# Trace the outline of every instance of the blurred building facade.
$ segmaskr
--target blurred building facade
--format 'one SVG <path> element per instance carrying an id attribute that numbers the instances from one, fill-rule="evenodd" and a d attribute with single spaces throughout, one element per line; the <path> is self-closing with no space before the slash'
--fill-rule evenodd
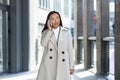
<path id="1" fill-rule="evenodd" d="M 74 13 L 71 12 L 75 12 L 73 10 L 73 0 L 0 0 L 0 74 L 9 73 L 14 73 L 31 70 L 37 69 L 39 66 L 41 61 L 43 48 L 40 46 L 41 32 L 45 23 L 46 18 L 48 13 L 53 10 L 58 11 L 60 14 L 62 18 L 64 28 L 65 27 L 69 27 L 67 28 L 73 27 L 73 17 Z M 72 27 L 71 25 L 72 23 Z"/>
<path id="2" fill-rule="evenodd" d="M 58 11 L 61 15 L 64 27 L 72 27 L 72 29 L 74 25 L 74 42 L 75 60 L 75 64 L 79 64 L 83 63 L 84 65 L 85 70 L 91 69 L 93 67 L 97 68 L 95 73 L 99 75 L 109 75 L 110 73 L 110 66 L 111 62 L 110 59 L 111 55 L 110 54 L 110 42 L 114 42 L 115 40 L 115 47 L 113 46 L 114 51 L 112 56 L 114 57 L 112 65 L 113 65 L 113 75 L 115 76 L 115 80 L 119 80 L 120 78 L 119 76 L 120 72 L 119 57 L 120 37 L 119 33 L 120 28 L 119 25 L 120 21 L 119 17 L 120 9 L 119 11 L 120 5 L 120 1 L 119 0 L 115 0 L 115 7 L 116 5 L 115 12 L 116 12 L 114 16 L 111 11 L 111 16 L 109 6 L 112 4 L 113 0 L 5 0 L 1 0 L 0 3 L 0 74 L 9 73 L 16 73 L 24 71 L 33 70 L 38 68 L 40 64 L 42 55 L 43 48 L 40 45 L 41 31 L 44 25 L 46 17 L 49 12 L 49 11 L 54 10 Z M 96 36 L 94 36 L 93 21 L 94 11 L 94 7 L 93 5 L 94 1 L 96 1 Z M 114 24 L 114 17 L 115 19 L 115 39 L 114 36 L 109 36 L 110 26 L 110 22 L 111 20 Z M 96 63 L 95 60 L 93 60 L 95 55 L 93 51 L 94 47 L 96 47 Z M 75 4 L 75 8 L 73 8 L 74 3 Z M 75 20 L 75 27 L 74 24 L 74 18 Z M 75 9 L 75 13 L 74 15 L 74 11 Z"/>

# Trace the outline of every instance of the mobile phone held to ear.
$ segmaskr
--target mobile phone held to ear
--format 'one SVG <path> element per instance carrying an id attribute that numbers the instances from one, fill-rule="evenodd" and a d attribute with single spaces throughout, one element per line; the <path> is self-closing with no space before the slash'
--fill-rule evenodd
<path id="1" fill-rule="evenodd" d="M 50 26 L 52 29 L 52 23 L 50 21 Z"/>

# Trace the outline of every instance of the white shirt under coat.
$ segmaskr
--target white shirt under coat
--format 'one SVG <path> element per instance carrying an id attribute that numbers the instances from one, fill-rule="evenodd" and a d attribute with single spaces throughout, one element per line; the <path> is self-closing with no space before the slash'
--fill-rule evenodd
<path id="1" fill-rule="evenodd" d="M 61 27 L 57 27 L 59 28 L 54 29 L 53 30 L 56 40 L 58 39 L 59 31 L 59 29 Z"/>

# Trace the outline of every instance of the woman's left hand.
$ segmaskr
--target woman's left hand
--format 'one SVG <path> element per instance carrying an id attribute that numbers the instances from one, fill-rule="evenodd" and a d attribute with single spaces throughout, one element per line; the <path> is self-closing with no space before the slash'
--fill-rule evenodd
<path id="1" fill-rule="evenodd" d="M 71 75 L 74 74 L 74 69 L 70 69 L 70 73 Z"/>

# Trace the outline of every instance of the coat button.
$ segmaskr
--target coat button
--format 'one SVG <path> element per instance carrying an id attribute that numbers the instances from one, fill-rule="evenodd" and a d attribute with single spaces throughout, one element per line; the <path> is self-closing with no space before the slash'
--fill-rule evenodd
<path id="1" fill-rule="evenodd" d="M 50 51 L 52 51 L 52 48 L 50 48 Z"/>
<path id="2" fill-rule="evenodd" d="M 52 59 L 52 56 L 48 57 L 51 59 Z"/>
<path id="3" fill-rule="evenodd" d="M 62 54 L 64 54 L 64 51 L 62 51 Z"/>
<path id="4" fill-rule="evenodd" d="M 63 63 L 65 60 L 66 59 L 62 59 Z"/>

